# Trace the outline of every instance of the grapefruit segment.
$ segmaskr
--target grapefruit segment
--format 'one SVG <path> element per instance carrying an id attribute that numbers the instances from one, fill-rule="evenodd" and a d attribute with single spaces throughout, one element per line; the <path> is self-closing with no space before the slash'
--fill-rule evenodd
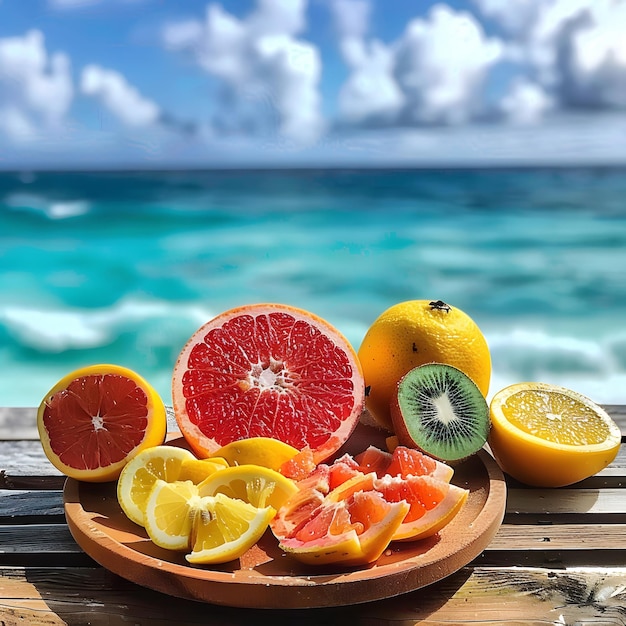
<path id="1" fill-rule="evenodd" d="M 320 506 L 312 517 L 294 531 L 291 536 L 283 539 L 280 543 L 280 547 L 299 561 L 309 564 L 321 565 L 336 564 L 346 567 L 363 565 L 374 562 L 383 554 L 396 530 L 400 525 L 410 506 L 405 502 L 388 503 L 378 492 L 358 492 L 347 500 L 343 500 Z"/>
<path id="2" fill-rule="evenodd" d="M 39 407 L 37 417 L 39 436 L 46 456 L 56 468 L 66 475 L 79 480 L 94 482 L 105 482 L 117 479 L 125 464 L 141 450 L 164 442 L 167 426 L 166 411 L 161 398 L 148 382 L 136 373 L 124 367 L 108 364 L 101 364 L 78 369 L 65 376 L 46 394 Z"/>
<path id="3" fill-rule="evenodd" d="M 181 432 L 197 456 L 206 457 L 233 441 L 254 437 L 268 437 L 277 439 L 299 450 L 310 447 L 316 463 L 331 457 L 346 441 L 358 423 L 365 401 L 365 387 L 360 364 L 354 350 L 342 334 L 327 322 L 309 312 L 282 304 L 253 304 L 226 311 L 197 330 L 184 347 L 174 367 L 172 389 L 174 413 Z"/>
<path id="4" fill-rule="evenodd" d="M 429 476 L 410 476 L 406 478 L 388 476 L 374 481 L 374 487 L 389 502 L 404 501 L 409 503 L 410 509 L 402 523 L 396 531 L 393 537 L 393 541 L 412 541 L 432 536 L 448 524 L 461 508 L 467 499 L 469 494 L 467 490 Z"/>

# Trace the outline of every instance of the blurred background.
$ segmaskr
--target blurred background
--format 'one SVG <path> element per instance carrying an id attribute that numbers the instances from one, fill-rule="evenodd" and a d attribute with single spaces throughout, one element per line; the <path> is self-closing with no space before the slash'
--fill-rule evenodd
<path id="1" fill-rule="evenodd" d="M 626 2 L 618 0 L 464 0 L 444 2 L 385 0 L 54 0 L 0 0 L 0 406 L 36 406 L 55 381 L 75 367 L 105 361 L 127 365 L 147 377 L 170 403 L 170 375 L 176 357 L 191 334 L 216 313 L 247 302 L 274 301 L 304 307 L 334 323 L 357 349 L 367 328 L 382 311 L 398 301 L 418 298 L 441 299 L 468 312 L 481 327 L 491 347 L 494 371 L 491 394 L 509 383 L 533 379 L 562 384 L 604 403 L 626 403 L 626 69 Z"/>

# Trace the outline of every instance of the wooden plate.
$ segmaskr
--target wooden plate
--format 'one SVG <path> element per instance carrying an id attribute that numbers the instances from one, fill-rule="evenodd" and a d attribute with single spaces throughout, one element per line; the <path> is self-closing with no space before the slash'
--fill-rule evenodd
<path id="1" fill-rule="evenodd" d="M 426 586 L 454 573 L 479 555 L 488 545 L 500 526 L 505 511 L 506 491 L 504 477 L 492 457 L 485 450 L 456 468 L 453 483 L 470 490 L 467 502 L 453 521 L 434 537 L 416 542 L 392 544 L 386 554 L 371 566 L 357 569 L 322 569 L 303 565 L 283 553 L 269 530 L 258 544 L 238 560 L 222 566 L 192 566 L 186 562 L 183 555 L 159 548 L 150 541 L 144 529 L 128 520 L 117 503 L 115 483 L 93 484 L 67 479 L 64 490 L 65 513 L 70 531 L 81 548 L 101 565 L 124 578 L 141 585 L 174 596 L 228 606 L 254 608 L 305 608 L 343 606 L 391 597 Z M 380 439 L 380 431 L 360 425 L 346 447 L 346 451 L 357 452 Z M 185 445 L 180 438 L 169 442 L 175 445 Z"/>

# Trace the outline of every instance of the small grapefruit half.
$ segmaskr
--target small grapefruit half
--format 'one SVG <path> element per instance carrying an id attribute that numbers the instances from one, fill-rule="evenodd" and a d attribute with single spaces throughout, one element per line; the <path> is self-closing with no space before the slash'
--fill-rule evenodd
<path id="1" fill-rule="evenodd" d="M 45 395 L 38 409 L 37 420 L 39 435 L 46 456 L 54 466 L 67 476 L 89 482 L 104 482 L 116 480 L 129 460 L 142 450 L 163 443 L 167 428 L 166 410 L 160 396 L 146 380 L 132 370 L 118 365 L 98 364 L 75 370 L 64 377 Z"/>
<path id="2" fill-rule="evenodd" d="M 173 408 L 181 433 L 197 456 L 206 457 L 233 441 L 254 437 L 271 437 L 299 449 L 311 448 L 317 463 L 329 457 L 349 438 L 358 422 L 364 405 L 365 391 L 363 375 L 356 353 L 345 337 L 330 324 L 312 313 L 283 304 L 251 304 L 226 311 L 199 328 L 183 348 L 174 367 L 172 386 Z"/>

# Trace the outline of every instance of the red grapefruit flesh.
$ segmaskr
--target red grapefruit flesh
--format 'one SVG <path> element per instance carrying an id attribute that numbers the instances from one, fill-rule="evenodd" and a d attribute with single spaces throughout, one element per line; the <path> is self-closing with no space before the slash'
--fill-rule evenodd
<path id="1" fill-rule="evenodd" d="M 317 463 L 328 458 L 340 448 L 356 427 L 363 408 L 365 395 L 363 375 L 356 353 L 344 336 L 327 322 L 309 312 L 282 304 L 253 304 L 226 311 L 198 329 L 184 347 L 174 367 L 172 393 L 175 416 L 182 433 L 196 455 L 206 457 L 230 442 L 255 436 L 273 437 L 301 450 L 310 447 Z"/>
<path id="2" fill-rule="evenodd" d="M 55 467 L 66 475 L 76 479 L 91 482 L 103 482 L 116 480 L 127 462 L 141 450 L 160 444 L 164 441 L 167 427 L 166 410 L 161 399 L 149 383 L 135 372 L 117 365 L 101 364 L 79 369 L 62 378 L 46 395 L 40 405 L 37 417 L 40 438 L 45 454 Z"/>
<path id="3" fill-rule="evenodd" d="M 280 547 L 299 561 L 312 565 L 335 564 L 342 567 L 349 567 L 367 564 L 375 561 L 382 555 L 407 512 L 409 507 L 406 502 L 388 502 L 377 492 L 357 492 L 348 499 L 321 505 L 314 512 L 312 516 L 292 531 L 289 536 L 281 539 Z"/>
<path id="4" fill-rule="evenodd" d="M 374 480 L 374 488 L 389 502 L 395 502 L 404 501 L 409 503 L 410 509 L 404 520 L 393 536 L 393 541 L 411 541 L 425 538 L 433 535 L 446 526 L 458 512 L 466 501 L 469 494 L 467 490 L 429 476 L 410 476 L 405 478 L 388 476 Z"/>

